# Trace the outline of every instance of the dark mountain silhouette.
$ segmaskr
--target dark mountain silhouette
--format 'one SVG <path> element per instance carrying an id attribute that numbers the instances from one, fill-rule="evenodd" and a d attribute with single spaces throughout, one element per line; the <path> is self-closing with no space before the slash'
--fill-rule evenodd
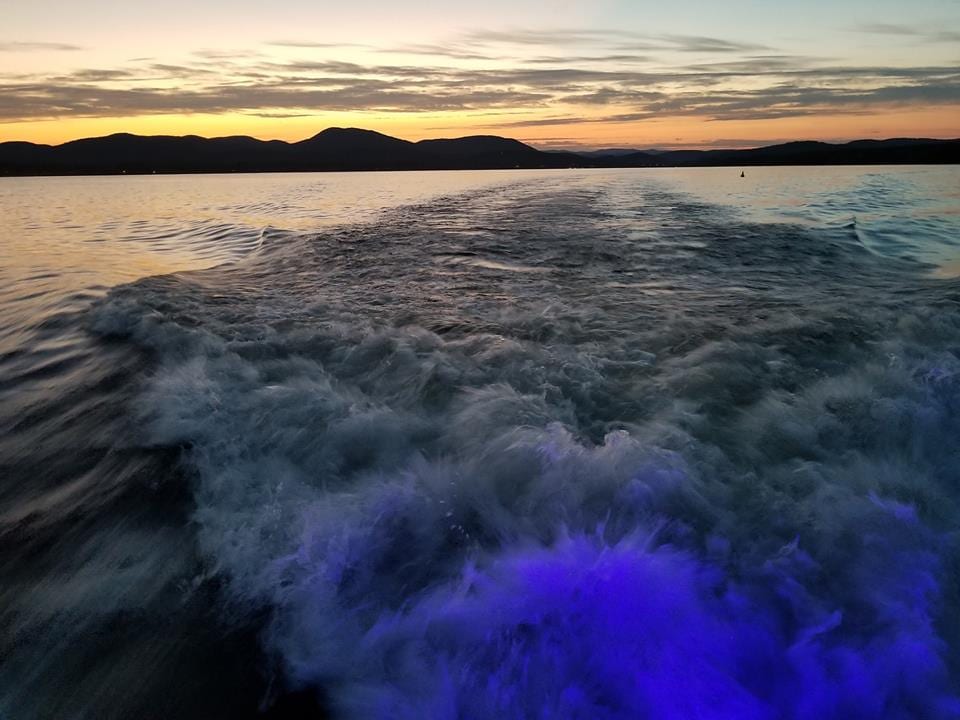
<path id="1" fill-rule="evenodd" d="M 417 143 L 417 147 L 449 168 L 466 167 L 488 168 L 507 167 L 561 167 L 582 162 L 577 156 L 564 153 L 548 153 L 540 151 L 517 140 L 494 136 L 473 136 L 456 139 L 423 140 Z"/>
<path id="2" fill-rule="evenodd" d="M 417 167 L 418 154 L 413 143 L 368 130 L 352 128 L 329 128 L 306 140 L 289 145 L 278 153 L 278 162 L 282 156 L 284 162 L 291 168 L 307 170 L 357 170 L 404 169 Z"/>
<path id="3" fill-rule="evenodd" d="M 842 144 L 835 144 L 813 141 L 798 141 L 747 150 L 690 150 L 670 151 L 653 154 L 640 152 L 615 158 L 612 164 L 630 166 L 721 166 L 762 165 L 832 165 L 855 164 L 943 164 L 960 162 L 960 140 L 911 139 L 900 138 L 887 140 L 860 140 Z"/>
<path id="4" fill-rule="evenodd" d="M 124 133 L 69 142 L 56 146 L 17 142 L 0 143 L 0 175 L 131 173 L 312 171 L 527 168 L 788 165 L 922 163 L 960 163 L 960 140 L 903 139 L 854 141 L 844 144 L 803 141 L 746 150 L 619 151 L 615 154 L 597 153 L 542 152 L 517 140 L 494 136 L 478 136 L 410 142 L 367 130 L 352 128 L 331 128 L 301 142 L 263 141 L 243 136 L 206 139 L 198 136 L 139 136 Z"/>

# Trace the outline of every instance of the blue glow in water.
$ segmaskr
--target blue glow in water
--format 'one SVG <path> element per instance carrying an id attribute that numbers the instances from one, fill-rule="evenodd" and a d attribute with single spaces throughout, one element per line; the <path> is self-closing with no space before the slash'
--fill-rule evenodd
<path id="1" fill-rule="evenodd" d="M 724 576 L 720 570 L 672 547 L 651 547 L 652 538 L 633 537 L 611 546 L 596 537 L 572 536 L 547 549 L 513 552 L 482 571 L 471 568 L 458 583 L 429 593 L 399 611 L 382 616 L 359 638 L 345 667 L 355 662 L 359 677 L 334 682 L 341 711 L 350 716 L 384 718 L 651 718 L 776 719 L 955 717 L 960 707 L 946 691 L 940 644 L 929 625 L 929 598 L 938 590 L 919 557 L 900 568 L 903 593 L 885 597 L 894 603 L 870 631 L 846 625 L 842 611 L 806 606 L 802 591 L 782 575 L 773 597 L 762 597 Z M 324 655 L 322 643 L 314 648 L 316 656 Z"/>

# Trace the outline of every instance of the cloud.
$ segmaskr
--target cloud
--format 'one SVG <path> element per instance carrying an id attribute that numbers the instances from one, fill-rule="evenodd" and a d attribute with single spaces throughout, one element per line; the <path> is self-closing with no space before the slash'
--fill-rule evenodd
<path id="1" fill-rule="evenodd" d="M 491 61 L 501 59 L 494 55 L 477 51 L 446 46 L 425 44 L 415 44 L 381 49 L 377 52 L 388 54 L 400 54 L 429 56 L 454 59 Z"/>
<path id="2" fill-rule="evenodd" d="M 459 86 L 456 82 L 431 85 L 413 82 L 399 84 L 386 78 L 338 77 L 280 77 L 248 82 L 200 84 L 189 89 L 142 83 L 133 87 L 121 88 L 108 84 L 58 78 L 56 82 L 0 82 L 0 118 L 7 121 L 31 118 L 118 116 L 157 113 L 218 113 L 251 111 L 289 114 L 303 109 L 316 112 L 333 111 L 431 112 L 498 107 L 538 107 L 550 99 L 550 95 L 527 88 L 513 89 L 489 86 Z M 78 77 L 88 78 L 89 72 L 80 70 Z"/>
<path id="3" fill-rule="evenodd" d="M 872 34 L 894 35 L 915 36 L 922 34 L 917 28 L 899 24 L 879 23 L 864 23 L 853 27 L 854 31 Z"/>
<path id="4" fill-rule="evenodd" d="M 51 42 L 0 42 L 0 52 L 25 52 L 48 51 L 58 51 L 71 52 L 84 50 L 85 48 L 81 46 L 71 44 Z"/>
<path id="5" fill-rule="evenodd" d="M 99 69 L 91 68 L 89 69 L 82 69 L 61 77 L 66 82 L 87 82 L 92 83 L 107 82 L 111 82 L 130 79 L 133 75 L 131 71 L 120 69 Z"/>
<path id="6" fill-rule="evenodd" d="M 555 117 L 521 120 L 499 123 L 495 126 L 502 128 L 546 127 L 553 126 L 570 125 L 588 123 L 594 121 L 588 118 L 580 116 L 562 116 Z"/>
<path id="7" fill-rule="evenodd" d="M 892 107 L 960 104 L 960 65 L 935 65 L 906 67 L 841 65 L 827 59 L 780 53 L 755 45 L 701 36 L 650 36 L 627 31 L 473 31 L 449 46 L 413 45 L 369 52 L 350 62 L 315 53 L 283 58 L 252 52 L 196 50 L 181 62 L 159 62 L 150 58 L 115 68 L 83 68 L 67 74 L 0 74 L 0 119 L 5 122 L 66 117 L 121 117 L 129 115 L 173 113 L 242 113 L 268 117 L 302 116 L 327 112 L 462 113 L 476 117 L 484 113 L 510 113 L 497 127 L 535 127 L 593 122 L 612 123 L 691 116 L 714 121 L 810 116 L 827 113 L 869 113 Z M 519 42 L 534 49 L 507 68 L 471 48 L 483 43 Z M 649 54 L 603 52 L 593 46 L 650 41 L 672 49 L 670 62 Z M 539 50 L 557 41 L 592 44 L 585 52 L 565 54 Z M 376 62 L 382 51 L 430 56 L 425 62 Z M 449 62 L 469 58 L 470 64 Z"/>
<path id="8" fill-rule="evenodd" d="M 675 49 L 686 52 L 713 53 L 747 52 L 769 50 L 768 46 L 760 44 L 737 42 L 710 37 L 677 35 L 667 35 L 662 38 Z"/>
<path id="9" fill-rule="evenodd" d="M 465 41 L 475 43 L 541 46 L 585 44 L 600 44 L 612 41 L 641 41 L 648 37 L 644 34 L 628 31 L 604 29 L 591 30 L 579 29 L 515 29 L 513 30 L 478 30 L 467 33 L 462 37 Z"/>
<path id="10" fill-rule="evenodd" d="M 305 49 L 326 49 L 350 47 L 369 47 L 364 45 L 353 43 L 319 42 L 310 41 L 288 40 L 275 40 L 264 43 L 269 46 Z"/>
<path id="11" fill-rule="evenodd" d="M 529 64 L 542 64 L 557 65 L 573 63 L 648 63 L 652 61 L 652 57 L 647 55 L 627 54 L 612 54 L 608 55 L 542 56 L 522 59 L 522 62 Z"/>
<path id="12" fill-rule="evenodd" d="M 300 113 L 278 112 L 249 112 L 245 114 L 257 117 L 273 119 L 283 119 L 307 117 L 311 117 L 311 113 Z"/>
<path id="13" fill-rule="evenodd" d="M 946 30 L 934 28 L 923 28 L 900 24 L 878 23 L 864 23 L 849 28 L 855 32 L 879 35 L 895 36 L 912 39 L 918 43 L 960 43 L 960 31 Z"/>
<path id="14" fill-rule="evenodd" d="M 580 29 L 517 29 L 504 31 L 481 30 L 470 32 L 462 37 L 465 42 L 475 45 L 500 44 L 520 46 L 598 46 L 623 51 L 640 52 L 658 50 L 704 53 L 724 53 L 769 50 L 769 46 L 712 37 L 671 34 L 653 34 L 611 29 L 588 30 Z"/>
<path id="15" fill-rule="evenodd" d="M 613 112 L 601 115 L 556 115 L 544 118 L 523 119 L 498 123 L 503 128 L 542 127 L 596 123 L 622 123 L 666 117 L 699 116 L 710 121 L 757 120 L 832 114 L 867 114 L 885 107 L 924 105 L 960 105 L 960 73 L 955 70 L 950 78 L 944 80 L 937 71 L 925 81 L 918 81 L 916 74 L 911 74 L 908 84 L 889 84 L 870 87 L 839 87 L 826 83 L 816 86 L 786 83 L 754 90 L 653 92 L 645 90 L 606 89 L 585 97 L 564 98 L 571 102 L 619 107 L 632 104 L 640 109 L 629 112 Z M 833 77 L 834 84 L 841 78 Z"/>
<path id="16" fill-rule="evenodd" d="M 246 60 L 261 56 L 260 52 L 246 50 L 201 49 L 191 52 L 193 56 L 207 60 L 227 61 L 238 60 Z M 149 60 L 154 58 L 145 58 Z"/>

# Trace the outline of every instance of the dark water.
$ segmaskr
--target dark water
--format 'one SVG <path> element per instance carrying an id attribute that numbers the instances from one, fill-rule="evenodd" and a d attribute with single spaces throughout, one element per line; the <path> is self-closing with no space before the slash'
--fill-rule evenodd
<path id="1" fill-rule="evenodd" d="M 742 182 L 732 170 L 38 179 L 0 181 L 7 242 L 0 254 L 0 578 L 0 718 L 327 716 L 357 718 L 944 718 L 960 716 L 960 279 L 960 171 L 954 168 L 753 169 Z"/>

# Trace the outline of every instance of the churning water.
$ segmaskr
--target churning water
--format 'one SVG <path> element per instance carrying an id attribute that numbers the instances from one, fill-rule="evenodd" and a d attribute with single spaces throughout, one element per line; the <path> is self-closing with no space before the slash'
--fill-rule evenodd
<path id="1" fill-rule="evenodd" d="M 0 718 L 244 717 L 260 712 L 355 718 L 655 718 L 960 718 L 960 311 L 960 169 L 882 168 L 726 169 L 40 179 L 0 179 L 4 237 L 0 268 Z"/>

